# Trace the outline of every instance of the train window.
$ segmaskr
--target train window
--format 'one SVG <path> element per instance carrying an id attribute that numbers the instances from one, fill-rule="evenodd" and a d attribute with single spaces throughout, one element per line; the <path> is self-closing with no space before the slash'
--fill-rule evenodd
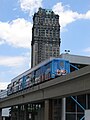
<path id="1" fill-rule="evenodd" d="M 36 77 L 40 76 L 40 69 L 39 69 L 37 70 L 36 71 Z"/>
<path id="2" fill-rule="evenodd" d="M 64 68 L 64 61 L 60 61 L 60 67 L 63 68 Z"/>
<path id="3" fill-rule="evenodd" d="M 49 63 L 45 66 L 46 68 L 46 70 L 50 70 L 51 66 L 51 63 Z"/>
<path id="4" fill-rule="evenodd" d="M 16 80 L 14 83 L 14 87 L 16 84 Z"/>
<path id="5" fill-rule="evenodd" d="M 9 84 L 7 88 L 8 89 L 10 89 L 12 86 L 12 84 Z"/>
<path id="6" fill-rule="evenodd" d="M 21 83 L 22 82 L 22 78 L 21 80 L 20 78 L 18 82 Z"/>
<path id="7" fill-rule="evenodd" d="M 41 74 L 44 74 L 45 72 L 45 66 L 41 67 Z"/>
<path id="8" fill-rule="evenodd" d="M 34 78 L 34 70 L 31 74 L 31 78 Z"/>
<path id="9" fill-rule="evenodd" d="M 31 80 L 31 74 L 28 75 L 30 80 Z"/>

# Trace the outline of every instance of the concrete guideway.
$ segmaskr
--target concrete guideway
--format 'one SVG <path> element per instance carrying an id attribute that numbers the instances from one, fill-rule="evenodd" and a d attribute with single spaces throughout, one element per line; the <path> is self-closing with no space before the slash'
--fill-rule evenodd
<path id="1" fill-rule="evenodd" d="M 36 102 L 41 101 L 47 99 L 59 97 L 61 98 L 73 95 L 78 95 L 83 94 L 90 93 L 90 66 L 86 66 L 88 67 L 85 67 L 79 70 L 73 72 L 64 76 L 61 76 L 52 80 L 49 81 L 33 87 L 12 95 L 10 95 L 10 96 L 0 100 L 0 108 L 3 108 L 12 106 L 22 104 L 33 102 Z"/>

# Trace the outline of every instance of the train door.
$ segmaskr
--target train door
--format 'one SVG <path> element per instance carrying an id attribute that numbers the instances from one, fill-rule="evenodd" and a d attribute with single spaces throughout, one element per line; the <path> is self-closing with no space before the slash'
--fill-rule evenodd
<path id="1" fill-rule="evenodd" d="M 40 82 L 41 70 L 41 68 L 40 68 L 36 70 L 35 73 L 35 84 L 41 83 Z"/>
<path id="2" fill-rule="evenodd" d="M 13 82 L 13 93 L 15 93 L 16 82 L 17 81 Z"/>
<path id="3" fill-rule="evenodd" d="M 15 81 L 13 84 L 13 92 L 17 92 L 18 90 L 18 81 Z"/>
<path id="4" fill-rule="evenodd" d="M 19 90 L 22 90 L 22 78 L 20 78 L 18 82 L 18 86 Z"/>
<path id="5" fill-rule="evenodd" d="M 30 85 L 30 81 L 29 83 L 30 79 L 28 74 L 26 77 L 26 86 L 24 87 L 28 88 Z"/>
<path id="6" fill-rule="evenodd" d="M 22 79 L 22 89 L 26 88 L 26 78 L 27 80 L 26 76 L 23 76 Z"/>
<path id="7" fill-rule="evenodd" d="M 45 80 L 49 80 L 51 77 L 51 62 L 49 62 L 49 63 L 45 65 Z"/>
<path id="8" fill-rule="evenodd" d="M 42 66 L 41 68 L 40 81 L 40 82 L 44 82 L 45 80 L 45 66 Z"/>
<path id="9" fill-rule="evenodd" d="M 32 87 L 35 83 L 35 71 L 31 72 L 31 85 Z"/>
<path id="10" fill-rule="evenodd" d="M 28 76 L 28 80 L 29 78 L 28 83 L 29 88 L 32 84 L 31 81 L 31 72 Z"/>
<path id="11" fill-rule="evenodd" d="M 12 90 L 13 86 L 13 83 L 10 83 L 7 88 L 7 95 L 9 95 L 13 93 L 13 88 Z"/>

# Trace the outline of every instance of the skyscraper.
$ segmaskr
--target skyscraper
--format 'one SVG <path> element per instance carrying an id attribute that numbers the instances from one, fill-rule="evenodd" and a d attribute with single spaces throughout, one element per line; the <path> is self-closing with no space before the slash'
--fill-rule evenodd
<path id="1" fill-rule="evenodd" d="M 59 20 L 59 16 L 55 14 L 52 10 L 48 10 L 40 8 L 39 8 L 38 12 L 34 14 L 33 19 L 32 37 L 31 47 L 32 47 L 31 65 L 32 67 L 36 65 L 42 61 L 50 57 L 58 57 L 60 52 L 60 29 Z"/>

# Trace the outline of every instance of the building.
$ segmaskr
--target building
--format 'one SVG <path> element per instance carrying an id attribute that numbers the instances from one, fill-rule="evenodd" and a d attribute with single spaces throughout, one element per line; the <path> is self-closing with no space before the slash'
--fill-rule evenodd
<path id="1" fill-rule="evenodd" d="M 62 111 L 63 115 L 62 113 L 62 119 L 60 120 L 86 120 L 86 117 L 87 116 L 88 112 L 86 112 L 87 113 L 86 116 L 85 116 L 85 111 L 89 109 L 90 109 L 90 103 L 89 105 L 90 101 L 90 94 L 85 94 L 81 95 L 75 96 L 70 96 L 66 98 L 63 98 L 62 101 Z M 73 55 L 66 53 L 65 54 L 61 54 L 60 57 L 61 58 L 68 60 L 69 60 L 69 62 L 75 66 L 80 69 L 81 68 L 86 67 L 84 66 L 90 65 L 90 57 L 86 56 Z M 90 112 L 89 113 L 90 115 Z M 88 117 L 87 119 L 88 120 Z"/>
<path id="2" fill-rule="evenodd" d="M 84 67 L 88 65 L 90 65 L 90 57 L 86 56 L 76 55 L 65 53 L 63 53 L 58 57 L 68 60 L 70 60 L 68 61 L 74 65 L 79 65 L 76 67 L 80 67 L 80 68 Z M 81 65 L 83 66 L 80 66 Z"/>
<path id="3" fill-rule="evenodd" d="M 53 11 L 40 8 L 38 12 L 34 14 L 33 19 L 32 37 L 32 44 L 31 42 L 32 50 L 32 56 L 31 64 L 32 67 L 36 65 L 42 61 L 50 57 L 59 57 L 64 59 L 69 60 L 69 62 L 78 68 L 80 68 L 79 69 L 88 65 L 90 65 L 90 57 L 80 56 L 76 55 L 72 55 L 67 53 L 59 55 L 60 53 L 60 29 L 59 20 L 59 16 L 54 13 Z M 82 120 L 84 119 L 84 115 L 85 109 L 90 109 L 90 105 L 88 104 L 90 100 L 90 94 L 83 94 L 85 95 L 71 96 L 66 98 L 58 99 L 57 98 L 52 100 L 50 104 L 51 104 L 52 112 L 52 120 Z M 41 114 L 37 113 L 37 119 L 39 116 L 39 120 L 40 120 L 40 115 Z M 36 118 L 35 120 L 37 120 Z"/>
<path id="4" fill-rule="evenodd" d="M 31 61 L 31 65 L 32 67 L 36 65 L 42 61 L 47 59 L 48 58 L 54 56 L 52 57 L 56 57 L 59 56 L 60 50 L 60 29 L 59 20 L 59 16 L 55 14 L 52 10 L 48 10 L 40 8 L 39 7 L 39 11 L 38 12 L 34 14 L 33 19 L 32 37 L 31 48 L 32 46 Z"/>
<path id="5" fill-rule="evenodd" d="M 10 120 L 10 107 L 8 108 L 3 108 L 1 114 L 1 116 L 2 120 Z M 0 99 L 2 99 L 6 97 L 7 97 L 7 89 L 3 90 L 0 90 Z"/>

